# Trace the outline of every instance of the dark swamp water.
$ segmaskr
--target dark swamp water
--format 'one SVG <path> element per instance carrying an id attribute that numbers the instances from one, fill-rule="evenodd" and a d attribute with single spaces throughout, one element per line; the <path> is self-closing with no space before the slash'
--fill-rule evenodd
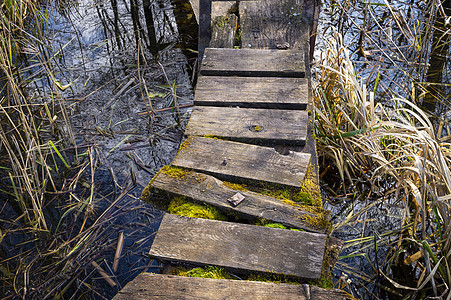
<path id="1" fill-rule="evenodd" d="M 63 92 L 64 98 L 68 99 L 72 128 L 79 150 L 92 158 L 81 185 L 75 196 L 86 197 L 93 190 L 94 215 L 85 222 L 89 225 L 108 208 L 102 223 L 87 254 L 76 259 L 73 275 L 77 283 L 70 288 L 64 298 L 71 299 L 87 298 L 110 299 L 127 283 L 143 271 L 159 272 L 159 266 L 146 256 L 163 214 L 139 199 L 142 190 L 161 167 L 171 163 L 183 138 L 184 127 L 189 116 L 195 78 L 196 55 L 188 49 L 196 49 L 197 31 L 194 18 L 188 1 L 112 0 L 98 2 L 79 0 L 75 8 L 61 12 L 55 11 L 49 26 L 53 41 L 53 54 L 61 50 L 59 72 L 54 75 L 62 85 L 68 85 Z M 402 208 L 398 203 L 385 199 L 376 193 L 370 198 L 366 197 L 370 188 L 364 183 L 356 183 L 354 188 L 343 194 L 335 182 L 336 174 L 324 182 L 325 208 L 331 210 L 332 223 L 339 224 L 352 212 L 359 211 L 371 202 L 376 203 L 353 222 L 334 230 L 334 236 L 347 241 L 373 235 L 379 243 L 372 242 L 355 246 L 348 242 L 342 256 L 351 255 L 340 260 L 334 272 L 334 280 L 360 297 L 368 299 L 389 297 L 378 289 L 378 284 L 386 284 L 381 277 L 374 279 L 373 266 L 384 259 L 390 246 L 390 238 L 387 234 L 401 222 Z M 369 4 L 355 2 L 343 8 L 345 1 L 325 1 L 322 6 L 319 30 L 316 58 L 330 36 L 329 25 L 339 29 L 356 62 L 359 75 L 370 78 L 369 85 L 374 84 L 373 67 L 382 65 L 378 55 L 383 56 L 384 84 L 401 95 L 409 95 L 411 81 L 404 79 L 416 77 L 415 83 L 426 81 L 427 77 L 413 64 L 406 66 L 400 56 L 407 56 L 411 62 L 422 56 L 406 47 L 389 52 L 380 50 L 392 47 L 384 30 L 390 28 L 390 17 L 383 8 L 384 1 L 373 1 L 374 11 L 381 18 L 382 30 L 375 23 L 369 39 L 361 31 L 359 25 L 369 19 L 365 14 Z M 40 238 L 32 234 L 17 233 L 2 239 L 2 258 L 10 258 L 19 253 L 23 253 L 36 246 L 26 241 Z M 449 64 L 445 63 L 440 81 L 440 98 L 426 108 L 443 120 L 449 119 Z M 421 3 L 396 1 L 392 3 L 400 14 L 411 14 L 413 20 L 422 20 Z M 125 242 L 118 270 L 111 271 L 118 232 L 124 232 Z M 114 274 L 115 287 L 109 287 L 91 264 L 92 259 L 96 261 L 110 274 Z M 47 95 L 51 92 L 45 80 L 36 80 L 34 90 L 41 95 Z M 2 220 L 13 219 L 17 214 L 12 207 L 4 206 L 0 216 Z M 379 45 L 372 48 L 374 56 L 361 56 L 360 46 Z M 80 229 L 84 223 L 79 220 L 77 224 L 67 228 L 68 236 Z M 57 224 L 62 212 L 54 208 L 52 220 Z M 409 45 L 410 41 L 399 36 L 400 44 Z M 449 49 L 443 48 L 441 55 L 449 56 Z M 411 275 L 401 270 L 399 277 Z M 427 58 L 423 57 L 418 64 L 427 63 Z M 8 228 L 9 224 L 2 222 L 2 229 Z M 45 240 L 44 244 L 51 246 L 52 240 Z M 152 109 L 156 111 L 155 115 L 146 113 Z M 112 202 L 119 199 L 110 210 Z M 13 295 L 11 291 L 4 296 Z"/>

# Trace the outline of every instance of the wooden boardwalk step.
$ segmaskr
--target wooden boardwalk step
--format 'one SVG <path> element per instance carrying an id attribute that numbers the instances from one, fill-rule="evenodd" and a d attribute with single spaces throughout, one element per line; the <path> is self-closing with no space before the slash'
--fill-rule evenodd
<path id="1" fill-rule="evenodd" d="M 261 108 L 302 110 L 306 109 L 308 101 L 308 82 L 306 78 L 289 78 L 267 77 L 260 78 L 250 77 L 203 76 L 200 76 L 197 82 L 194 101 L 194 105 L 213 106 L 237 106 L 245 108 Z"/>
<path id="2" fill-rule="evenodd" d="M 169 214 L 165 214 L 155 237 L 149 253 L 150 257 L 167 261 L 176 261 L 200 265 L 213 265 L 225 267 L 235 271 L 247 273 L 251 271 L 256 271 L 295 275 L 303 278 L 316 279 L 320 278 L 326 243 L 327 236 L 323 234 L 295 231 L 219 221 L 184 217 Z"/>
<path id="3" fill-rule="evenodd" d="M 310 26 L 303 20 L 305 12 L 303 11 L 304 7 L 304 1 L 300 0 L 260 0 L 258 1 L 242 1 L 239 6 L 240 23 L 241 33 L 241 43 L 243 48 L 267 48 L 274 49 L 278 47 L 288 47 L 288 49 L 305 50 L 308 45 Z"/>
<path id="4" fill-rule="evenodd" d="M 195 137 L 189 137 L 182 145 L 178 154 L 172 164 L 179 167 L 183 167 L 215 174 L 221 177 L 230 177 L 243 180 L 260 181 L 294 187 L 301 187 L 306 172 L 309 165 L 311 155 L 307 153 L 301 153 L 290 151 L 287 155 L 283 155 L 277 152 L 274 148 L 240 143 L 209 138 Z"/>
<path id="5" fill-rule="evenodd" d="M 248 49 L 206 48 L 201 65 L 200 74 L 205 75 L 230 76 L 274 77 L 305 77 L 305 72 L 304 51 L 278 50 Z"/>
<path id="6" fill-rule="evenodd" d="M 254 221 L 258 218 L 264 218 L 284 225 L 293 228 L 298 228 L 313 232 L 326 233 L 326 228 L 320 227 L 316 227 L 307 222 L 307 219 L 317 217 L 312 213 L 308 212 L 300 208 L 282 202 L 282 201 L 272 197 L 245 190 L 235 190 L 225 185 L 221 180 L 209 175 L 192 172 L 188 173 L 184 178 L 175 178 L 168 175 L 164 172 L 159 172 L 150 184 L 152 188 L 172 195 L 188 197 L 196 202 L 204 203 L 215 207 L 227 213 L 233 213 L 250 220 Z M 238 193 L 244 196 L 244 200 L 236 206 L 235 206 L 228 201 Z"/>
<path id="7" fill-rule="evenodd" d="M 206 136 L 212 136 L 246 142 L 299 145 L 304 145 L 307 134 L 308 115 L 306 111 L 276 110 L 245 108 L 219 107 L 195 107 L 192 113 L 188 124 L 185 131 L 185 135 Z"/>
<path id="8" fill-rule="evenodd" d="M 113 299 L 116 300 L 126 300 L 169 299 L 190 299 L 194 300 L 237 299 L 256 299 L 267 300 L 265 299 L 308 300 L 312 299 L 319 300 L 343 300 L 348 299 L 343 292 L 336 290 L 328 290 L 307 284 L 301 285 L 235 280 L 185 277 L 170 275 L 164 275 L 148 273 L 141 273 L 137 278 L 127 284 Z"/>

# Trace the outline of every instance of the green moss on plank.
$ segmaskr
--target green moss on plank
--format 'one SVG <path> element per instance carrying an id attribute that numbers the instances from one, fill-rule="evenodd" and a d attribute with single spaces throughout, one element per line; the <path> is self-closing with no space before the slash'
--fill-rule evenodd
<path id="1" fill-rule="evenodd" d="M 231 275 L 228 271 L 223 268 L 214 266 L 208 266 L 201 268 L 197 268 L 189 269 L 182 267 L 178 267 L 174 268 L 170 274 L 175 275 L 189 277 L 209 278 L 216 279 L 237 279 Z"/>
<path id="2" fill-rule="evenodd" d="M 162 172 L 170 177 L 174 178 L 185 179 L 186 179 L 188 175 L 192 173 L 193 171 L 184 168 L 166 165 L 162 168 Z"/>
<path id="3" fill-rule="evenodd" d="M 168 211 L 169 213 L 187 217 L 200 218 L 214 220 L 220 220 L 224 221 L 228 219 L 222 214 L 219 210 L 211 206 L 207 205 L 196 204 L 186 201 L 184 197 L 177 196 L 173 198 L 168 207 Z"/>
<path id="4" fill-rule="evenodd" d="M 238 190 L 244 192 L 246 191 L 246 186 L 241 184 L 228 182 L 227 181 L 223 181 L 223 184 L 227 187 L 231 189 Z"/>
<path id="5" fill-rule="evenodd" d="M 256 272 L 252 272 L 246 280 L 253 281 L 269 282 L 276 283 L 281 283 L 296 284 L 300 284 L 304 281 L 301 278 L 293 275 L 287 275 L 271 273 Z"/>

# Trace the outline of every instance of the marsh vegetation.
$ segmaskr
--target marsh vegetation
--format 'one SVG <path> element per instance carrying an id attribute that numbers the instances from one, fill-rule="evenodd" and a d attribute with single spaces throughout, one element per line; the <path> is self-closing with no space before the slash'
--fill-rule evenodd
<path id="1" fill-rule="evenodd" d="M 422 2 L 382 1 L 370 2 L 334 1 L 324 4 L 322 27 L 318 32 L 330 37 L 330 43 L 317 52 L 315 99 L 315 131 L 323 178 L 337 178 L 339 185 L 328 179 L 323 186 L 329 195 L 328 207 L 334 211 L 334 234 L 346 240 L 345 250 L 336 270 L 337 285 L 358 298 L 423 299 L 427 297 L 450 297 L 450 212 L 451 176 L 449 109 L 449 67 L 450 17 L 449 3 L 437 1 Z"/>
<path id="2" fill-rule="evenodd" d="M 192 97 L 191 86 L 195 61 L 185 59 L 189 50 L 186 41 L 194 42 L 197 36 L 191 35 L 194 17 L 187 1 L 110 1 L 102 2 L 59 0 L 4 0 L 0 4 L 0 266 L 1 294 L 7 298 L 109 298 L 125 283 L 144 270 L 157 270 L 144 253 L 149 248 L 160 213 L 138 199 L 149 178 L 171 161 L 177 150 Z M 427 297 L 450 297 L 451 274 L 450 173 L 450 30 L 450 1 L 325 1 L 318 34 L 327 38 L 320 39 L 314 69 L 316 134 L 327 209 L 333 211 L 334 235 L 346 240 L 345 251 L 335 271 L 335 285 L 358 298 L 421 299 Z M 112 268 L 118 231 L 125 232 L 126 240 L 118 270 Z M 112 287 L 108 289 L 94 262 L 110 274 Z M 175 19 L 173 11 L 184 13 L 185 23 Z"/>
<path id="3" fill-rule="evenodd" d="M 159 219 L 159 212 L 139 200 L 142 189 L 156 171 L 169 162 L 175 154 L 183 132 L 182 128 L 192 96 L 189 69 L 192 65 L 176 46 L 181 42 L 170 3 L 163 1 L 143 5 L 142 1 L 108 1 L 104 2 L 51 0 L 7 0 L 0 3 L 0 263 L 1 296 L 9 298 L 46 299 L 111 298 L 114 293 L 143 270 L 151 270 L 155 267 L 146 255 Z M 114 258 L 119 231 L 125 236 L 122 254 Z M 105 273 L 111 278 L 105 282 Z"/>

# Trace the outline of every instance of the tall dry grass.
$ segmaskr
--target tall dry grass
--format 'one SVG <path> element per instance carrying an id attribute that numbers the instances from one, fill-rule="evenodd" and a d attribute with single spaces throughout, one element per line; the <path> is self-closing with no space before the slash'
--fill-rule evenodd
<path id="1" fill-rule="evenodd" d="M 451 284 L 451 263 L 450 259 L 451 227 L 450 219 L 451 207 L 451 144 L 442 140 L 436 135 L 436 131 L 428 116 L 417 104 L 416 93 L 412 88 L 410 100 L 400 97 L 393 97 L 389 100 L 380 101 L 376 93 L 379 74 L 371 91 L 364 83 L 366 79 L 358 76 L 349 52 L 343 44 L 342 37 L 336 32 L 334 42 L 322 53 L 316 70 L 315 105 L 315 132 L 318 142 L 319 156 L 334 162 L 344 186 L 353 186 L 357 178 L 370 182 L 372 191 L 380 193 L 380 198 L 403 203 L 403 213 L 400 225 L 384 236 L 364 237 L 349 242 L 351 246 L 359 245 L 358 249 L 347 256 L 366 256 L 375 273 L 388 281 L 387 290 L 397 290 L 409 297 L 421 295 L 449 295 L 448 290 Z M 415 286 L 407 286 L 399 283 L 392 276 L 395 272 L 391 269 L 395 261 L 402 261 L 416 269 Z M 381 265 L 374 266 L 364 251 L 378 243 L 390 248 L 389 254 Z M 348 215 L 345 219 L 335 225 L 335 230 L 361 217 L 375 203 L 371 203 L 359 211 Z M 374 277 L 368 276 L 366 280 L 374 282 Z"/>
<path id="2" fill-rule="evenodd" d="M 48 27 L 54 10 L 63 8 L 67 4 L 62 1 L 5 0 L 0 3 L 0 184 L 1 191 L 0 220 L 0 265 L 1 295 L 8 298 L 19 297 L 24 299 L 67 298 L 77 295 L 77 291 L 92 289 L 84 280 L 87 276 L 85 270 L 103 246 L 98 238 L 103 232 L 103 224 L 109 216 L 110 208 L 126 195 L 121 195 L 97 218 L 94 212 L 96 208 L 94 172 L 99 163 L 94 152 L 96 148 L 90 147 L 79 151 L 75 142 L 62 92 L 66 87 L 56 80 L 57 54 L 52 53 L 52 29 Z M 46 93 L 39 94 L 36 82 L 46 80 Z M 69 146 L 72 151 L 64 151 Z"/>

